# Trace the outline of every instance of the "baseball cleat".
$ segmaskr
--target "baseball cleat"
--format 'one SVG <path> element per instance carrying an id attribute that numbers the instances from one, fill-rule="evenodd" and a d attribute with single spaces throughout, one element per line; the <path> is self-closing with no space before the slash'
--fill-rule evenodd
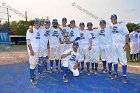
<path id="1" fill-rule="evenodd" d="M 95 70 L 94 74 L 98 74 L 98 72 L 99 71 Z"/>
<path id="2" fill-rule="evenodd" d="M 35 78 L 31 78 L 30 81 L 32 85 L 38 84 L 37 83 L 37 82 Z"/>
<path id="3" fill-rule="evenodd" d="M 100 74 L 106 74 L 107 73 L 107 69 L 102 69 L 104 70 L 101 70 Z"/>
<path id="4" fill-rule="evenodd" d="M 55 71 L 57 74 L 59 72 L 57 67 Z"/>
<path id="5" fill-rule="evenodd" d="M 60 72 L 63 72 L 62 66 L 60 69 Z"/>
<path id="6" fill-rule="evenodd" d="M 118 78 L 118 73 L 115 73 L 111 75 L 111 79 L 115 79 Z"/>
<path id="7" fill-rule="evenodd" d="M 122 79 L 122 83 L 127 83 L 127 79 L 126 76 L 123 76 Z"/>
<path id="8" fill-rule="evenodd" d="M 109 79 L 110 78 L 112 77 L 112 73 L 110 72 L 108 72 Z"/>
<path id="9" fill-rule="evenodd" d="M 80 71 L 80 73 L 83 73 L 84 72 L 84 68 L 81 68 Z"/>
<path id="10" fill-rule="evenodd" d="M 39 78 L 38 74 L 37 77 L 35 74 L 34 79 L 36 80 L 40 79 Z"/>
<path id="11" fill-rule="evenodd" d="M 53 69 L 51 68 L 49 71 L 49 73 L 53 73 Z"/>
<path id="12" fill-rule="evenodd" d="M 94 74 L 95 72 L 94 68 L 93 70 L 92 68 L 91 73 Z"/>
<path id="13" fill-rule="evenodd" d="M 67 76 L 63 76 L 63 80 L 64 82 L 68 82 Z"/>
<path id="14" fill-rule="evenodd" d="M 90 70 L 87 70 L 87 75 L 90 75 Z"/>

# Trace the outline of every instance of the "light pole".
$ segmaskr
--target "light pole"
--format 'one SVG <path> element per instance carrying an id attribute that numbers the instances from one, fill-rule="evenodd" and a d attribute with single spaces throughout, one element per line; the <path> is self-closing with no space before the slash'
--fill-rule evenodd
<path id="1" fill-rule="evenodd" d="M 8 31 L 10 31 L 10 25 L 9 14 L 9 9 L 7 7 L 7 13 L 8 25 Z"/>

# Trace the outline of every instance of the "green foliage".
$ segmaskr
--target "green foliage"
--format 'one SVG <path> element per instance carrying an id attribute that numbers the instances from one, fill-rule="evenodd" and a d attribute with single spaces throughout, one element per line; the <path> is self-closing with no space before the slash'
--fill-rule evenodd
<path id="1" fill-rule="evenodd" d="M 126 23 L 128 24 L 126 25 L 130 33 L 131 32 L 132 32 L 134 27 L 136 26 L 140 26 L 139 25 L 134 23 L 128 22 L 130 23 Z"/>

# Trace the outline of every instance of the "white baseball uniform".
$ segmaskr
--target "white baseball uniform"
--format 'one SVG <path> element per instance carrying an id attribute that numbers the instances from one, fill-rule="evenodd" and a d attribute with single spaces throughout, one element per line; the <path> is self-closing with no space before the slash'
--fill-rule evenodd
<path id="1" fill-rule="evenodd" d="M 40 47 L 39 57 L 44 57 L 48 56 L 47 47 L 48 42 L 50 37 L 50 29 L 51 28 L 47 29 L 44 27 L 42 27 L 40 33 L 41 34 L 40 45 L 41 49 Z"/>
<path id="2" fill-rule="evenodd" d="M 90 62 L 90 55 L 89 51 L 90 43 L 90 39 L 92 38 L 88 30 L 82 30 L 81 32 L 80 30 L 80 34 L 79 47 L 79 51 L 81 55 L 82 61 L 89 62 Z"/>
<path id="3" fill-rule="evenodd" d="M 92 63 L 98 63 L 99 62 L 100 54 L 99 41 L 99 33 L 98 29 L 94 29 L 91 31 L 89 31 L 91 35 L 92 39 L 92 49 L 90 51 L 90 59 Z"/>
<path id="4" fill-rule="evenodd" d="M 115 24 L 111 26 L 112 32 L 112 38 L 113 42 L 112 43 L 112 62 L 118 63 L 118 57 L 119 59 L 121 64 L 123 65 L 127 65 L 127 61 L 126 52 L 123 48 L 126 42 L 125 41 L 125 35 L 128 35 L 129 33 L 128 29 L 127 29 L 126 25 L 117 23 L 118 24 Z"/>
<path id="5" fill-rule="evenodd" d="M 33 33 L 30 33 L 29 30 L 27 31 L 26 36 L 26 40 L 30 40 L 31 41 L 31 45 L 34 52 L 34 56 L 31 56 L 30 51 L 27 45 L 27 49 L 29 57 L 30 68 L 33 69 L 35 68 L 38 63 L 39 54 L 40 44 L 40 29 L 35 29 L 33 26 Z"/>
<path id="6" fill-rule="evenodd" d="M 112 29 L 111 31 L 110 27 L 107 27 L 103 29 L 99 28 L 99 35 L 100 47 L 100 51 L 101 55 L 100 53 L 102 61 L 108 61 L 106 62 L 111 63 L 111 59 L 112 55 L 111 53 L 112 49 Z"/>
<path id="7" fill-rule="evenodd" d="M 72 48 L 68 49 L 62 54 L 66 54 L 71 51 L 73 51 L 70 53 L 72 54 L 62 59 L 62 66 L 66 67 L 70 67 L 68 68 L 73 72 L 73 76 L 78 76 L 79 74 L 78 67 L 75 71 L 74 67 L 73 67 L 76 62 L 81 62 L 81 57 L 79 53 L 78 52 L 74 52 Z"/>
<path id="8" fill-rule="evenodd" d="M 138 52 L 138 32 L 133 31 L 133 33 L 132 31 L 129 35 L 130 41 L 130 54 L 137 54 Z"/>
<path id="9" fill-rule="evenodd" d="M 65 26 L 61 26 L 59 27 L 63 30 L 61 31 L 62 37 L 61 39 L 64 43 L 64 33 L 67 32 L 68 33 L 68 37 L 66 38 L 71 38 L 69 36 L 70 32 L 70 28 L 68 26 L 64 27 Z M 66 50 L 70 48 L 70 44 L 69 44 L 63 43 L 65 44 L 60 44 L 60 54 L 61 54 Z"/>
<path id="10" fill-rule="evenodd" d="M 138 34 L 138 48 L 140 54 L 140 31 Z"/>
<path id="11" fill-rule="evenodd" d="M 50 37 L 49 41 L 50 45 L 50 60 L 54 60 L 54 57 L 56 60 L 59 59 L 59 53 L 60 41 L 61 37 L 62 37 L 60 29 L 58 28 L 51 27 L 50 30 Z"/>

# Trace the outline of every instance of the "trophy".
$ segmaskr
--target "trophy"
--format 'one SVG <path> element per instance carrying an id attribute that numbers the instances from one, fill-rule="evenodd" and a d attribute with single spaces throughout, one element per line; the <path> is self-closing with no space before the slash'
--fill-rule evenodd
<path id="1" fill-rule="evenodd" d="M 68 32 L 64 32 L 63 35 L 64 36 L 63 40 L 66 44 L 70 43 L 69 33 Z"/>

